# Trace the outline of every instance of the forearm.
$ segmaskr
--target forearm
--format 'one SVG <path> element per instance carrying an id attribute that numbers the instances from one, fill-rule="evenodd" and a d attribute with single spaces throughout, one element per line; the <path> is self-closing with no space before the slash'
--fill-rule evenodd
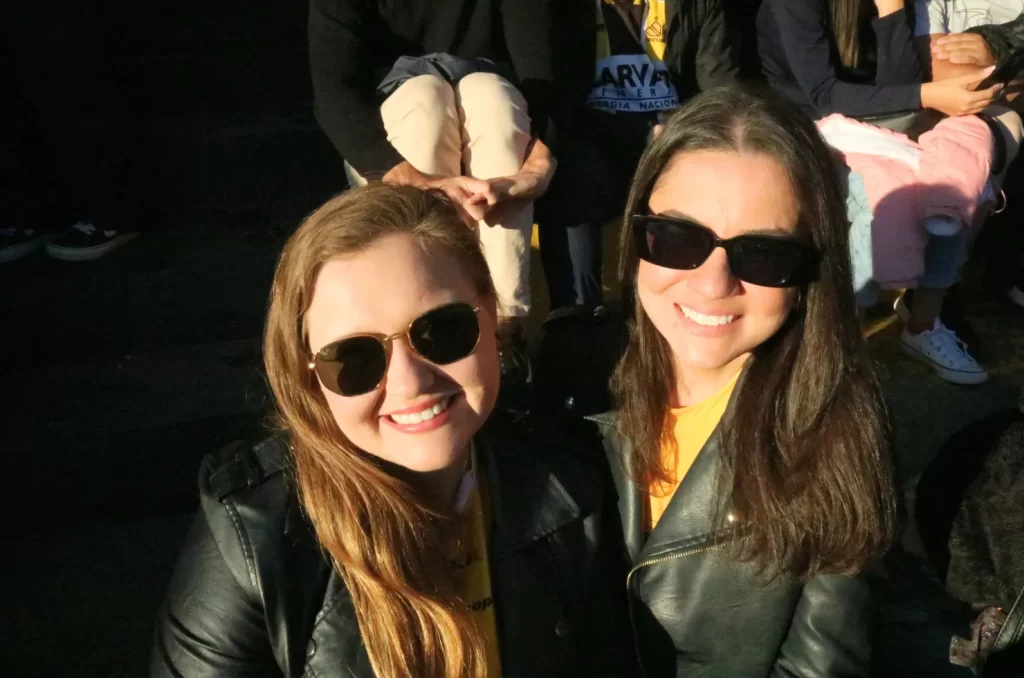
<path id="1" fill-rule="evenodd" d="M 372 74 L 373 64 L 368 61 L 368 49 L 363 36 L 369 24 L 363 7 L 358 3 L 311 0 L 308 25 L 309 53 L 316 118 L 340 154 L 362 175 L 377 178 L 402 161 L 402 156 L 389 144 L 380 113 Z"/>
<path id="2" fill-rule="evenodd" d="M 914 42 L 910 26 L 900 1 L 900 7 L 893 12 L 877 19 L 872 24 L 876 37 L 878 49 L 875 84 L 879 86 L 918 84 L 925 80 L 925 71 Z"/>
<path id="3" fill-rule="evenodd" d="M 503 31 L 512 66 L 519 81 L 519 88 L 527 102 L 531 123 L 531 134 L 553 144 L 562 120 L 556 120 L 561 110 L 557 104 L 558 94 L 555 90 L 556 42 L 560 37 L 556 29 L 558 6 L 561 0 L 508 0 L 502 3 Z"/>

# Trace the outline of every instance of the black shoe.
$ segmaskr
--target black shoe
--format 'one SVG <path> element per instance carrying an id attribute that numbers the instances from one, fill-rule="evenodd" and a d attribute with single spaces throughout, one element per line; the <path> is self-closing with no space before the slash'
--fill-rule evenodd
<path id="1" fill-rule="evenodd" d="M 63 233 L 55 237 L 46 247 L 46 251 L 51 257 L 66 261 L 87 261 L 99 258 L 119 247 L 137 236 L 137 233 L 122 233 L 115 231 L 100 229 L 90 223 L 79 222 Z"/>
<path id="2" fill-rule="evenodd" d="M 940 314 L 940 319 L 944 325 L 955 333 L 966 346 L 971 355 L 978 357 L 983 354 L 983 348 L 981 338 L 970 323 L 962 297 L 962 293 L 960 283 L 949 288 L 944 298 Z"/>
<path id="3" fill-rule="evenodd" d="M 528 348 L 523 327 L 518 321 L 500 323 L 498 329 L 498 342 L 501 383 L 499 393 L 499 403 L 506 408 L 519 411 L 528 411 L 532 403 L 532 385 L 533 381 L 532 368 L 528 353 Z"/>

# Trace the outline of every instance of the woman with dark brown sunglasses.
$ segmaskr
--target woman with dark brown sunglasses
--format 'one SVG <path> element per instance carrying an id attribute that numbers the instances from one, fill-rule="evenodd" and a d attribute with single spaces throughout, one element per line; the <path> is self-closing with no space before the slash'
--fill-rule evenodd
<path id="1" fill-rule="evenodd" d="M 612 382 L 618 410 L 598 417 L 618 486 L 620 510 L 632 566 L 625 582 L 644 675 L 731 678 L 857 676 L 870 674 L 870 596 L 859 574 L 893 539 L 898 519 L 883 404 L 857 323 L 851 278 L 844 201 L 834 160 L 811 122 L 792 103 L 726 88 L 701 94 L 674 114 L 644 154 L 633 181 L 623 233 L 620 269 L 630 337 Z"/>
<path id="2" fill-rule="evenodd" d="M 203 509 L 189 537 L 158 624 L 153 676 L 300 676 L 475 678 L 485 676 L 631 676 L 635 660 L 622 586 L 626 566 L 598 450 L 590 460 L 582 442 L 538 421 L 494 412 L 500 372 L 495 334 L 499 303 L 477 238 L 446 200 L 411 187 L 369 185 L 334 199 L 312 214 L 287 243 L 275 274 L 264 344 L 266 371 L 277 403 L 282 433 L 252 448 L 240 447 L 204 465 L 200 482 Z"/>

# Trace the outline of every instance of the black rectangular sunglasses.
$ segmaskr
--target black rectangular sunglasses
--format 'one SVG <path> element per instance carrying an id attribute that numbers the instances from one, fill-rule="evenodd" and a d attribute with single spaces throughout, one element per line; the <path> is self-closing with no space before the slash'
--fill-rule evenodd
<path id="1" fill-rule="evenodd" d="M 791 287 L 799 285 L 813 278 L 819 258 L 818 252 L 814 246 L 802 240 L 791 237 L 751 234 L 722 239 L 706 227 L 690 220 L 662 215 L 637 215 L 631 217 L 635 247 L 640 258 L 658 266 L 679 270 L 693 270 L 702 265 L 717 247 L 725 249 L 730 270 L 736 278 L 755 285 L 767 287 Z"/>
<path id="2" fill-rule="evenodd" d="M 372 392 L 382 384 L 388 369 L 393 341 L 404 336 L 414 352 L 435 365 L 447 365 L 466 358 L 476 350 L 480 336 L 480 327 L 477 315 L 480 309 L 468 303 L 457 302 L 436 307 L 413 320 L 405 331 L 390 336 L 378 334 L 362 334 L 350 336 L 331 343 L 320 349 L 308 364 L 309 369 L 314 370 L 325 387 L 336 394 L 350 397 Z"/>

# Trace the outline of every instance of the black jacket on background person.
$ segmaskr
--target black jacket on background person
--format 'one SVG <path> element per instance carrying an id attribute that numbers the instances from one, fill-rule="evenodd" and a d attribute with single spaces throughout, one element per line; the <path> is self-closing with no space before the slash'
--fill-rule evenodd
<path id="1" fill-rule="evenodd" d="M 772 677 L 828 678 L 870 675 L 871 659 L 870 595 L 866 583 L 859 577 L 816 575 L 804 583 L 784 576 L 765 586 L 754 565 L 737 561 L 731 550 L 743 528 L 742 517 L 725 510 L 717 512 L 717 479 L 722 465 L 721 430 L 714 432 L 693 463 L 646 543 L 643 526 L 643 495 L 629 477 L 629 448 L 616 432 L 616 416 L 607 414 L 593 417 L 602 436 L 619 494 L 619 505 L 626 543 L 633 565 L 627 577 L 630 611 L 643 675 L 653 677 L 751 678 Z"/>
<path id="2" fill-rule="evenodd" d="M 196 678 L 334 676 L 365 678 L 373 676 L 346 587 L 321 552 L 314 534 L 298 504 L 290 476 L 287 445 L 278 437 L 253 447 L 237 444 L 206 461 L 200 474 L 201 511 L 188 536 L 166 602 L 159 614 L 150 676 Z M 494 512 L 489 557 L 504 678 L 536 678 L 558 676 L 635 676 L 636 657 L 629 628 L 623 585 L 626 566 L 609 478 L 598 448 L 592 458 L 543 424 L 495 413 L 476 439 L 480 479 Z"/>
<path id="3" fill-rule="evenodd" d="M 399 57 L 443 53 L 466 59 L 486 59 L 508 66 L 528 103 L 534 134 L 548 142 L 554 131 L 549 112 L 554 81 L 552 48 L 558 37 L 553 35 L 555 6 L 566 0 L 310 0 L 308 34 L 316 118 L 342 156 L 362 175 L 377 178 L 404 160 L 388 141 L 379 110 L 382 102 L 375 88 Z M 559 31 L 573 28 L 562 26 Z"/>

